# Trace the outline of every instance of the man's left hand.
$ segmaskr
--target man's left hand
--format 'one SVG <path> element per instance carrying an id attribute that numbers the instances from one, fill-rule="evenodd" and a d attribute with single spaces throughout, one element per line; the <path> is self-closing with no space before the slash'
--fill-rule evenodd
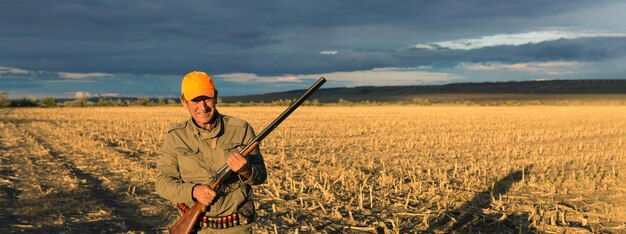
<path id="1" fill-rule="evenodd" d="M 248 163 L 247 159 L 238 152 L 233 152 L 226 160 L 227 164 L 233 172 L 239 173 L 241 175 L 246 178 L 249 178 L 252 172 L 250 165 Z M 240 147 L 238 147 L 238 151 L 242 151 Z"/>

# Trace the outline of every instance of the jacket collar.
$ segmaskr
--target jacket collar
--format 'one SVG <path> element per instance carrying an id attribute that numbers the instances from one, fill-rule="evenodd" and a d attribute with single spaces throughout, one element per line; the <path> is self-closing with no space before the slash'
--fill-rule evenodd
<path id="1" fill-rule="evenodd" d="M 213 138 L 218 137 L 223 130 L 223 115 L 222 115 L 218 112 L 216 112 L 216 118 L 211 130 L 207 130 L 199 127 L 195 124 L 193 118 L 188 119 L 189 123 L 188 125 L 192 126 L 192 131 L 194 136 L 196 137 L 200 137 L 204 139 L 209 139 Z"/>

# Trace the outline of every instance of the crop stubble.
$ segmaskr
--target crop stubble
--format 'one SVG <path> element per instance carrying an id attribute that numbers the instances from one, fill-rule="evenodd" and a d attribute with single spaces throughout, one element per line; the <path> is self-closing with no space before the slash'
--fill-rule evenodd
<path id="1" fill-rule="evenodd" d="M 357 231 L 389 231 L 398 232 L 423 231 L 448 232 L 452 230 L 475 231 L 595 231 L 625 231 L 626 211 L 626 109 L 621 106 L 542 106 L 496 107 L 435 106 L 307 107 L 299 109 L 261 144 L 268 171 L 268 182 L 254 189 L 259 216 L 257 230 L 270 232 Z M 4 207 L 0 224 L 10 231 L 26 230 L 35 231 L 163 231 L 175 217 L 174 206 L 154 193 L 155 165 L 167 126 L 186 118 L 183 108 L 165 107 L 146 108 L 8 109 L 0 110 L 2 116 L 0 143 L 1 160 L 0 201 Z M 222 107 L 219 112 L 248 120 L 258 132 L 285 108 L 283 107 Z"/>

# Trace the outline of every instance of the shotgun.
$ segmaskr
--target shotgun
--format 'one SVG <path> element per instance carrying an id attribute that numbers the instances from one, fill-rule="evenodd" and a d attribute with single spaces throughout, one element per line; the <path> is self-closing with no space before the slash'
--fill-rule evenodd
<path id="1" fill-rule="evenodd" d="M 308 98 L 326 82 L 325 78 L 321 77 L 298 99 L 293 103 L 282 113 L 248 144 L 239 152 L 242 156 L 246 157 L 258 146 L 260 142 Z M 200 216 L 206 212 L 208 205 L 197 202 L 186 212 L 183 212 L 181 218 L 170 228 L 169 232 L 175 234 L 189 233 L 197 226 Z M 209 187 L 214 190 L 220 186 L 222 182 L 235 173 L 225 163 L 213 177 L 214 183 L 210 184 Z"/>

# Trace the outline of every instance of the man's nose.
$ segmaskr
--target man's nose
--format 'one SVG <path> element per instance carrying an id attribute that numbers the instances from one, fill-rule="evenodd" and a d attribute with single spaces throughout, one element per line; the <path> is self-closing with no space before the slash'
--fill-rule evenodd
<path id="1" fill-rule="evenodd" d="M 202 108 L 205 110 L 210 110 L 209 106 L 208 105 L 207 100 L 203 100 L 201 104 Z"/>

